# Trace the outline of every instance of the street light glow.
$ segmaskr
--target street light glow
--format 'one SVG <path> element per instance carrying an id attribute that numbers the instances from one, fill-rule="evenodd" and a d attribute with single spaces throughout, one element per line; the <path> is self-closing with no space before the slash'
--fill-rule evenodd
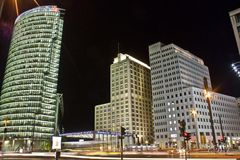
<path id="1" fill-rule="evenodd" d="M 211 98 L 212 96 L 210 92 L 206 90 L 204 90 L 204 96 L 207 98 Z"/>
<path id="2" fill-rule="evenodd" d="M 197 114 L 197 112 L 194 108 L 192 111 L 193 116 L 196 116 Z"/>

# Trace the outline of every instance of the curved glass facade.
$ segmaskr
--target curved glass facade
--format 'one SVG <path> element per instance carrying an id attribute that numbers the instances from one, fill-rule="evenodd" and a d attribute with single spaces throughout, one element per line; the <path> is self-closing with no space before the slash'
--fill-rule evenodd
<path id="1" fill-rule="evenodd" d="M 57 96 L 57 86 L 60 55 L 63 25 L 63 18 L 64 10 L 60 9 L 55 6 L 42 6 L 27 11 L 23 13 L 16 19 L 6 66 L 3 84 L 1 93 L 0 110 L 0 137 L 4 134 L 8 137 L 23 138 L 33 138 L 48 139 L 53 135 L 56 129 L 56 124 L 58 107 Z"/>

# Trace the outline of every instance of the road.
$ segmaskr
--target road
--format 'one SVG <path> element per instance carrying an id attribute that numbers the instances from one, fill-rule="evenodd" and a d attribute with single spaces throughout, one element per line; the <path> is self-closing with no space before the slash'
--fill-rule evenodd
<path id="1" fill-rule="evenodd" d="M 34 158 L 32 157 L 26 157 L 22 158 L 16 157 L 5 157 L 4 160 L 55 160 L 55 158 L 43 157 Z M 120 160 L 120 158 L 110 158 L 110 157 L 106 159 L 107 158 L 99 157 L 95 157 L 97 158 L 91 157 L 93 158 L 60 158 L 57 160 L 75 160 L 79 159 L 84 160 Z M 185 158 L 124 158 L 124 160 L 185 160 Z M 211 158 L 189 158 L 191 159 L 187 159 L 190 160 L 214 160 Z M 223 158 L 222 158 L 218 158 L 217 160 L 227 160 Z M 235 158 L 230 158 L 232 159 L 226 159 L 228 160 L 238 160 Z"/>
<path id="2" fill-rule="evenodd" d="M 124 160 L 186 160 L 183 158 L 124 158 Z M 11 157 L 7 157 L 9 158 L 4 158 L 4 160 L 55 160 L 55 158 L 45 158 L 47 157 L 43 158 L 30 158 L 32 157 L 25 158 Z M 84 160 L 120 160 L 120 158 L 109 159 L 101 158 L 102 159 L 96 158 L 98 159 L 93 158 L 89 159 L 81 158 L 60 158 L 57 160 L 75 160 L 79 159 Z M 209 159 L 203 158 L 197 158 L 193 159 L 187 159 L 190 160 L 214 160 L 211 158 L 207 158 Z M 228 160 L 238 160 L 234 158 L 230 158 L 232 159 L 227 159 Z M 216 160 L 226 160 L 226 159 L 220 158 L 218 159 Z"/>
<path id="3" fill-rule="evenodd" d="M 5 157 L 1 157 L 2 159 L 9 160 L 24 160 L 28 159 L 33 160 L 54 160 L 54 153 L 36 153 L 26 154 L 12 153 L 8 153 L 3 155 Z M 62 153 L 61 156 L 62 157 L 58 159 L 61 160 L 75 160 L 79 159 L 84 160 L 120 160 L 119 156 L 115 155 L 110 157 L 111 156 L 106 157 L 100 156 L 89 156 L 77 155 L 73 153 Z M 185 160 L 185 158 L 183 157 L 177 157 L 173 155 L 160 155 L 156 156 L 152 155 L 140 155 L 142 154 L 138 155 L 130 156 L 124 158 L 124 160 Z M 207 153 L 209 154 L 196 154 L 194 158 L 189 158 L 187 159 L 194 160 L 202 160 L 200 159 L 208 160 L 212 160 L 217 158 L 217 160 L 235 160 L 240 159 L 240 156 L 238 155 L 226 155 L 215 153 L 211 153 L 213 154 Z M 138 158 L 140 157 L 145 157 L 143 158 Z"/>

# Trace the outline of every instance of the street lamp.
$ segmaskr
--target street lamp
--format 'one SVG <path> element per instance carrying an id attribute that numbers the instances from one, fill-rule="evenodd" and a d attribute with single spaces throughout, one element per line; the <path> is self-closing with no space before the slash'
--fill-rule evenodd
<path id="1" fill-rule="evenodd" d="M 204 91 L 204 95 L 206 99 L 208 106 L 209 114 L 210 118 L 210 122 L 212 131 L 213 142 L 214 148 L 215 150 L 217 146 L 216 143 L 216 138 L 214 126 L 213 117 L 211 105 L 211 101 L 210 100 L 212 97 L 211 92 L 209 92 L 208 82 L 206 77 L 204 77 L 204 86 L 205 90 Z"/>
<path id="2" fill-rule="evenodd" d="M 203 78 L 204 84 L 204 89 L 205 87 L 204 94 L 204 95 L 206 99 L 208 106 L 209 114 L 210 118 L 210 122 L 212 131 L 213 141 L 214 148 L 215 150 L 217 146 L 216 143 L 216 138 L 214 126 L 213 117 L 211 105 L 211 101 L 210 100 L 212 97 L 211 93 L 209 92 L 208 81 L 206 77 Z"/>
<path id="3" fill-rule="evenodd" d="M 211 92 L 210 92 L 206 90 L 204 90 L 204 94 L 205 98 L 210 98 L 208 99 L 212 98 Z"/>
<path id="4" fill-rule="evenodd" d="M 221 131 L 222 137 L 222 143 L 223 141 L 225 146 L 226 145 L 224 132 L 223 133 L 223 129 L 221 117 L 219 114 L 219 119 Z"/>
<path id="5" fill-rule="evenodd" d="M 210 92 L 206 90 L 204 90 L 204 94 L 207 102 L 208 103 L 208 107 L 210 119 L 211 129 L 212 129 L 213 143 L 215 150 L 217 146 L 216 145 L 216 138 L 214 125 L 213 118 L 212 110 L 210 98 L 211 100 L 212 96 Z"/>
<path id="6" fill-rule="evenodd" d="M 197 113 L 196 109 L 192 109 L 191 113 L 192 113 L 194 119 L 196 132 L 195 135 L 196 133 L 196 140 L 197 148 L 199 149 L 200 148 L 199 141 L 198 129 L 197 118 Z"/>

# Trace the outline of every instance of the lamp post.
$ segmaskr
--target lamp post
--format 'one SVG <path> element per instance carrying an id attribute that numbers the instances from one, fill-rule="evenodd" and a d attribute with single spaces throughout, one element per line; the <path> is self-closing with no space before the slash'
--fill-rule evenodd
<path id="1" fill-rule="evenodd" d="M 220 122 L 221 134 L 222 134 L 222 141 L 224 145 L 226 145 L 225 136 L 223 131 L 222 120 L 221 120 L 221 116 L 219 115 L 219 122 Z M 226 149 L 226 146 L 225 146 L 225 149 Z M 226 151 L 226 150 L 225 151 Z"/>
<path id="2" fill-rule="evenodd" d="M 196 134 L 195 132 L 196 136 L 196 140 L 197 148 L 199 149 L 200 148 L 199 139 L 198 130 L 197 117 L 197 113 L 196 109 L 193 109 L 191 112 L 193 116 L 195 124 Z"/>
<path id="3" fill-rule="evenodd" d="M 207 90 L 205 95 L 208 105 L 209 114 L 210 118 L 210 122 L 212 131 L 213 143 L 215 150 L 217 146 L 216 145 L 216 138 L 214 125 L 212 111 L 210 99 L 211 97 L 211 95 Z"/>
<path id="4" fill-rule="evenodd" d="M 222 138 L 225 139 L 225 135 L 224 135 L 222 123 L 221 116 L 219 114 L 219 118 L 220 126 L 221 130 Z"/>
<path id="5" fill-rule="evenodd" d="M 204 95 L 205 96 L 208 106 L 209 114 L 210 118 L 210 122 L 212 131 L 213 142 L 214 148 L 215 150 L 217 146 L 216 143 L 216 138 L 214 126 L 213 117 L 212 111 L 210 98 L 212 98 L 211 93 L 209 91 L 207 79 L 208 78 L 204 77 L 204 88 L 205 86 Z"/>

